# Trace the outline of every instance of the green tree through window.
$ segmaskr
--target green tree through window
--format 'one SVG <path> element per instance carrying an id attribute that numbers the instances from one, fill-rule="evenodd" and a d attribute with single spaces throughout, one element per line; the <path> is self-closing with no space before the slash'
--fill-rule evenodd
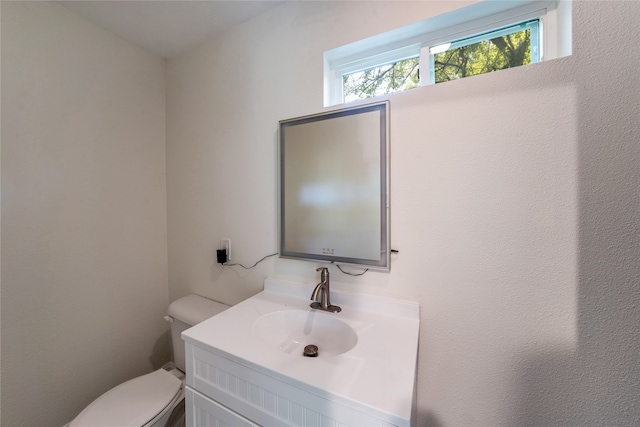
<path id="1" fill-rule="evenodd" d="M 430 83 L 439 83 L 524 65 L 539 61 L 538 32 L 540 22 L 536 19 L 467 38 L 436 46 L 431 48 L 429 57 L 430 69 L 427 77 Z M 342 75 L 344 102 L 377 96 L 420 86 L 420 76 L 419 72 L 420 56 L 417 56 Z"/>
<path id="2" fill-rule="evenodd" d="M 524 65 L 531 63 L 531 55 L 530 30 L 527 29 L 516 33 L 486 40 L 434 54 L 434 63 L 435 83 L 439 83 L 466 77 Z"/>
<path id="3" fill-rule="evenodd" d="M 419 74 L 419 57 L 412 58 L 349 74 L 343 76 L 343 93 L 345 102 L 372 97 L 403 90 L 411 89 L 420 85 Z"/>

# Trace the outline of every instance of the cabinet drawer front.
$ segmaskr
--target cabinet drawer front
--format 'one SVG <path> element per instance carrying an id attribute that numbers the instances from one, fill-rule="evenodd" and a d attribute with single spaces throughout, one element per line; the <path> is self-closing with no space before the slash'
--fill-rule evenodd
<path id="1" fill-rule="evenodd" d="M 187 344 L 187 384 L 212 399 L 265 427 L 280 427 L 284 426 L 301 427 L 345 427 L 349 426 L 392 427 L 394 425 L 366 413 L 361 409 L 356 409 L 353 404 L 349 406 L 343 404 L 287 383 L 258 371 L 192 345 Z"/>
<path id="2" fill-rule="evenodd" d="M 186 426 L 191 427 L 203 427 L 207 426 L 224 427 L 259 427 L 238 414 L 222 406 L 188 387 L 185 387 L 185 401 L 187 409 Z"/>

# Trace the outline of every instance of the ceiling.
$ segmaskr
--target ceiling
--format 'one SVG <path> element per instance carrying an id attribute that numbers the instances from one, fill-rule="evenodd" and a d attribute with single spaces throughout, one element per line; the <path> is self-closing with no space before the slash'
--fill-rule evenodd
<path id="1" fill-rule="evenodd" d="M 101 0 L 77 1 L 56 1 L 61 5 L 99 26 L 148 51 L 164 58 L 170 58 L 193 48 L 238 24 L 242 23 L 282 3 L 282 1 L 270 0 L 255 1 L 241 0 L 208 0 L 204 1 L 182 0 Z"/>

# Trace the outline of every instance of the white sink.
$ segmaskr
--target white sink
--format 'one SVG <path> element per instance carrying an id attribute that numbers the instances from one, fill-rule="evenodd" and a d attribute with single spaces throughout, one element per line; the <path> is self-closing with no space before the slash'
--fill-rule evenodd
<path id="1" fill-rule="evenodd" d="M 303 356 L 304 348 L 309 345 L 314 345 L 318 348 L 317 357 L 332 357 L 349 351 L 358 343 L 357 335 L 353 328 L 344 322 L 328 314 L 309 309 L 310 310 L 285 310 L 268 313 L 256 319 L 253 325 L 253 331 L 256 336 L 265 343 L 285 353 L 297 356 Z"/>
<path id="2" fill-rule="evenodd" d="M 343 308 L 341 312 L 331 313 L 309 308 L 310 299 L 315 283 L 301 284 L 267 277 L 263 291 L 182 333 L 192 365 L 187 368 L 187 384 L 197 390 L 207 390 L 218 403 L 229 406 L 237 398 L 247 400 L 241 405 L 247 419 L 254 419 L 258 425 L 305 425 L 303 421 L 289 422 L 276 417 L 260 423 L 259 407 L 267 411 L 274 417 L 288 415 L 302 419 L 313 414 L 314 425 L 346 425 L 410 426 L 414 400 L 415 375 L 419 329 L 419 306 L 415 303 L 359 294 L 351 294 L 334 288 L 331 292 L 331 302 Z M 303 348 L 308 345 L 318 345 L 318 357 L 303 357 Z M 372 419 L 356 423 L 360 418 L 349 418 L 353 412 Z M 351 421 L 321 422 L 323 416 Z"/>

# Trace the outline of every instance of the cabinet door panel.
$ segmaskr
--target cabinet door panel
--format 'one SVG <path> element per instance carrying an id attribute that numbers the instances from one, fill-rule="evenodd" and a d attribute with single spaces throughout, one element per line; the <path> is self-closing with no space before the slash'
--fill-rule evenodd
<path id="1" fill-rule="evenodd" d="M 358 407 L 357 403 L 335 400 L 328 393 L 324 396 L 319 395 L 317 390 L 313 392 L 248 367 L 209 351 L 187 344 L 187 384 L 195 390 L 264 427 L 316 427 L 324 426 L 341 427 L 354 426 L 383 427 L 394 426 L 366 412 L 367 408 L 362 406 Z"/>
<path id="2" fill-rule="evenodd" d="M 185 401 L 187 409 L 186 426 L 191 427 L 260 427 L 245 418 L 197 392 L 189 387 L 185 387 Z"/>

